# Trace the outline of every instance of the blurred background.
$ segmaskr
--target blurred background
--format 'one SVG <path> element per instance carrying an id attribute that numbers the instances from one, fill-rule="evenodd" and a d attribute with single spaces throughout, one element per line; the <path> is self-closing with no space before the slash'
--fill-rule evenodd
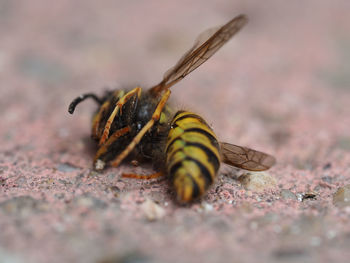
<path id="1" fill-rule="evenodd" d="M 64 0 L 53 2 L 46 1 L 0 0 L 0 110 L 2 118 L 0 129 L 0 211 L 1 215 L 0 262 L 56 262 L 179 262 L 222 262 L 226 261 L 247 262 L 258 259 L 263 262 L 286 261 L 319 262 L 332 259 L 345 262 L 346 244 L 350 245 L 348 212 L 332 206 L 332 195 L 338 188 L 350 182 L 350 91 L 350 1 L 279 1 L 275 0 L 217 1 L 162 1 Z M 73 116 L 68 114 L 67 108 L 72 99 L 81 94 L 92 91 L 101 94 L 108 89 L 142 86 L 147 89 L 160 81 L 163 75 L 192 45 L 196 37 L 205 29 L 224 24 L 241 12 L 249 17 L 249 23 L 237 35 L 206 63 L 172 88 L 172 98 L 179 109 L 189 109 L 201 114 L 212 126 L 221 140 L 261 150 L 275 155 L 279 163 L 270 173 L 277 180 L 275 192 L 260 196 L 245 190 L 235 179 L 227 178 L 216 186 L 231 185 L 235 187 L 229 197 L 211 190 L 205 200 L 211 208 L 209 216 L 200 212 L 203 207 L 200 202 L 188 208 L 180 208 L 172 202 L 166 182 L 156 183 L 158 194 L 149 194 L 153 188 L 145 183 L 119 179 L 122 171 L 133 169 L 126 165 L 118 169 L 109 169 L 99 176 L 91 175 L 92 150 L 89 144 L 91 114 L 97 107 L 91 101 L 80 104 Z M 318 190 L 318 203 L 304 204 L 292 198 L 294 203 L 273 203 L 282 188 L 295 194 Z M 149 225 L 140 207 L 148 197 L 166 210 L 166 217 Z M 328 187 L 315 189 L 323 176 L 329 176 Z M 311 213 L 327 217 L 321 222 L 308 219 Z M 258 224 L 261 234 L 253 235 L 256 218 L 263 219 Z M 294 235 L 288 224 L 299 226 L 300 232 Z M 342 233 L 335 239 L 327 239 L 327 234 Z M 259 199 L 266 202 L 260 206 L 252 203 Z M 266 237 L 271 237 L 271 244 L 266 244 Z M 303 229 L 313 229 L 305 234 Z"/>
<path id="2" fill-rule="evenodd" d="M 5 116 L 19 114 L 18 119 L 51 117 L 54 112 L 61 116 L 58 126 L 70 128 L 75 123 L 87 130 L 90 124 L 88 120 L 95 106 L 91 103 L 79 104 L 79 114 L 73 118 L 65 114 L 65 109 L 73 97 L 91 90 L 101 95 L 106 88 L 133 87 L 137 85 L 147 88 L 158 82 L 166 70 L 172 67 L 193 42 L 200 32 L 208 28 L 223 24 L 240 13 L 246 13 L 250 20 L 249 24 L 213 58 L 174 88 L 172 97 L 182 103 L 177 103 L 179 108 L 189 108 L 201 113 L 210 121 L 221 137 L 227 140 L 238 140 L 248 144 L 245 134 L 252 132 L 262 140 L 266 140 L 265 126 L 257 127 L 259 121 L 277 121 L 290 122 L 299 116 L 305 120 L 298 128 L 303 129 L 307 122 L 321 122 L 318 129 L 333 120 L 340 110 L 347 117 L 348 113 L 341 105 L 348 100 L 349 82 L 349 41 L 348 37 L 349 23 L 346 13 L 349 4 L 345 1 L 328 2 L 324 1 L 309 1 L 305 3 L 281 3 L 277 1 L 267 1 L 262 4 L 258 1 L 213 1 L 204 4 L 199 1 L 164 3 L 157 1 L 104 1 L 97 3 L 93 1 L 61 1 L 55 4 L 38 1 L 32 2 L 2 0 L 1 5 L 1 97 L 1 110 Z M 313 134 L 322 132 L 307 128 L 303 131 Z M 278 135 L 284 132 L 273 127 Z"/>

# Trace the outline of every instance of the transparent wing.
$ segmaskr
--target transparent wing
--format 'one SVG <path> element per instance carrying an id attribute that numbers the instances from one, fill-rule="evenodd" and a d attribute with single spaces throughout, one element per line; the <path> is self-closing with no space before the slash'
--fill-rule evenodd
<path id="1" fill-rule="evenodd" d="M 165 73 L 162 81 L 151 89 L 150 92 L 154 94 L 157 94 L 170 87 L 182 79 L 206 61 L 230 39 L 234 35 L 246 24 L 248 20 L 245 15 L 239 15 L 231 20 L 226 24 L 220 27 L 209 29 L 205 31 L 197 38 L 193 47 L 183 55 L 183 57 L 179 60 L 175 66 L 170 69 Z"/>
<path id="2" fill-rule="evenodd" d="M 240 168 L 247 170 L 254 171 L 261 171 L 266 170 L 270 168 L 274 165 L 276 161 L 274 157 L 268 154 L 254 150 L 249 148 L 221 142 L 220 144 L 221 148 L 221 152 L 222 162 Z"/>

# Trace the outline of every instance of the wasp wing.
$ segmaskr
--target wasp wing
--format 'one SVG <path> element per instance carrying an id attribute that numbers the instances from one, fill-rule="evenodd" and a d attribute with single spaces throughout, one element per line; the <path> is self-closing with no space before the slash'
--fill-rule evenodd
<path id="1" fill-rule="evenodd" d="M 170 69 L 165 73 L 162 81 L 151 89 L 150 92 L 154 94 L 159 94 L 164 90 L 168 89 L 177 82 L 184 78 L 186 76 L 206 61 L 230 39 L 234 35 L 246 24 L 248 20 L 245 15 L 239 15 L 231 20 L 226 24 L 220 27 L 209 29 L 205 31 L 197 38 L 193 47 L 183 55 L 183 57 L 179 60 L 175 66 Z"/>
<path id="2" fill-rule="evenodd" d="M 235 145 L 227 143 L 221 142 L 220 144 L 221 150 L 221 154 L 222 162 L 240 168 L 247 170 L 254 171 L 261 171 L 266 170 L 270 168 L 274 165 L 276 161 L 274 157 L 268 154 L 261 152 L 245 147 Z"/>

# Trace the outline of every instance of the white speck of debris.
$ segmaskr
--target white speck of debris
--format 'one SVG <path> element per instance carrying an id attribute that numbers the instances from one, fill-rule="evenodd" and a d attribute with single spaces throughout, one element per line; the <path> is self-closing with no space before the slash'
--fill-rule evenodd
<path id="1" fill-rule="evenodd" d="M 304 201 L 303 200 L 303 194 L 301 193 L 297 193 L 296 196 L 297 196 L 297 200 L 300 202 Z"/>
<path id="2" fill-rule="evenodd" d="M 310 244 L 310 245 L 315 247 L 320 246 L 321 242 L 322 241 L 320 237 L 315 236 L 311 237 Z"/>
<path id="3" fill-rule="evenodd" d="M 336 237 L 337 236 L 337 232 L 334 230 L 329 230 L 326 234 L 326 235 L 328 239 L 332 239 Z"/>
<path id="4" fill-rule="evenodd" d="M 141 205 L 141 208 L 144 213 L 146 217 L 149 221 L 154 221 L 163 218 L 165 215 L 166 214 L 164 209 L 160 206 L 150 199 L 147 198 L 145 202 Z"/>
<path id="5" fill-rule="evenodd" d="M 207 213 L 213 211 L 213 206 L 211 204 L 204 202 L 201 203 L 201 208 L 203 212 Z"/>
<path id="6" fill-rule="evenodd" d="M 95 167 L 96 170 L 102 170 L 105 166 L 105 162 L 101 161 L 103 160 L 98 159 L 96 162 Z"/>

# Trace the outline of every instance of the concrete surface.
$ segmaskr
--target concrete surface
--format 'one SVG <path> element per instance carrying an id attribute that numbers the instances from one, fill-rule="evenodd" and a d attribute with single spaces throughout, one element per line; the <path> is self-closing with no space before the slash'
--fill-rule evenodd
<path id="1" fill-rule="evenodd" d="M 0 262 L 258 262 L 347 262 L 350 255 L 350 208 L 348 199 L 350 179 L 350 21 L 348 1 L 223 1 L 91 1 L 0 0 Z M 106 87 L 133 86 L 137 84 L 148 87 L 158 82 L 165 71 L 176 63 L 202 30 L 224 23 L 239 13 L 247 14 L 251 22 L 209 61 L 173 88 L 172 96 L 178 106 L 201 113 L 213 127 L 222 140 L 268 152 L 276 156 L 278 164 L 265 175 L 276 183 L 260 191 L 243 186 L 237 178 L 245 172 L 223 166 L 217 182 L 203 199 L 187 207 L 178 206 L 173 199 L 173 193 L 166 179 L 147 182 L 120 178 L 123 172 L 151 172 L 147 166 L 135 167 L 126 163 L 118 169 L 109 168 L 99 174 L 90 169 L 95 149 L 89 138 L 91 115 L 95 108 L 93 102 L 82 103 L 72 117 L 67 111 L 68 103 L 79 94 L 90 91 L 101 94 Z"/>

